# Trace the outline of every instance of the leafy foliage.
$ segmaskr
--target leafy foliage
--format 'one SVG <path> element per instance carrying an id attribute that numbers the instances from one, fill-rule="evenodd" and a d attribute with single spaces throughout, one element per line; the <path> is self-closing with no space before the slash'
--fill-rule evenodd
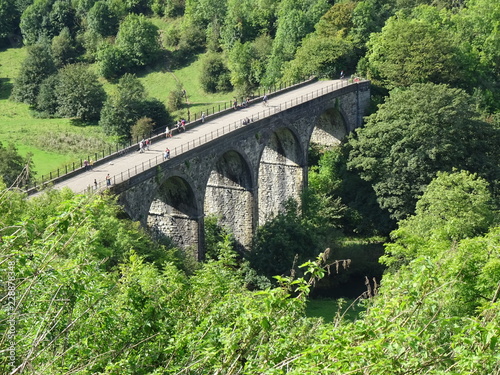
<path id="1" fill-rule="evenodd" d="M 318 202 L 312 209 L 318 210 L 319 216 L 332 227 L 340 229 L 347 235 L 370 235 L 378 234 L 386 235 L 393 227 L 394 223 L 389 218 L 387 213 L 380 209 L 376 201 L 376 196 L 370 184 L 362 180 L 356 172 L 348 170 L 347 164 L 349 145 L 342 147 L 335 147 L 324 150 L 313 146 L 309 152 L 310 166 L 308 176 L 308 188 Z M 318 162 L 313 161 L 317 156 Z"/>
<path id="2" fill-rule="evenodd" d="M 49 45 L 41 43 L 30 47 L 28 51 L 28 55 L 24 61 L 18 76 L 15 81 L 11 96 L 12 99 L 17 101 L 26 103 L 35 106 L 40 86 L 44 79 L 56 72 L 56 68 L 50 52 Z"/>
<path id="3" fill-rule="evenodd" d="M 461 90 L 448 87 L 444 85 L 424 84 L 416 84 L 405 90 L 393 90 L 386 102 L 380 106 L 378 111 L 369 117 L 366 126 L 356 132 L 349 142 L 352 148 L 350 155 L 349 167 L 358 169 L 362 178 L 372 183 L 381 207 L 388 210 L 393 218 L 401 219 L 414 212 L 415 204 L 427 185 L 435 176 L 438 171 L 450 171 L 454 168 L 463 169 L 478 173 L 492 183 L 498 180 L 498 153 L 496 145 L 499 136 L 498 131 L 486 123 L 475 120 L 478 115 L 472 109 L 470 97 Z"/>
<path id="4" fill-rule="evenodd" d="M 57 84 L 55 88 L 58 105 L 57 113 L 63 117 L 76 117 L 81 119 L 86 122 L 99 119 L 100 114 L 106 95 L 102 86 L 98 81 L 98 77 L 88 69 L 88 67 L 82 64 L 68 65 L 59 71 Z"/>
<path id="5" fill-rule="evenodd" d="M 219 260 L 203 263 L 191 276 L 180 270 L 174 253 L 151 241 L 138 225 L 119 218 L 119 207 L 107 196 L 76 196 L 67 190 L 50 192 L 27 201 L 17 192 L 3 190 L 0 201 L 1 234 L 0 250 L 2 274 L 14 266 L 16 337 L 16 366 L 46 373 L 74 371 L 85 373 L 175 374 L 181 372 L 244 374 L 266 373 L 323 374 L 372 371 L 376 373 L 397 374 L 403 371 L 417 374 L 454 372 L 475 374 L 494 373 L 498 370 L 499 307 L 498 302 L 498 228 L 493 226 L 482 236 L 464 239 L 452 246 L 442 246 L 430 238 L 423 252 L 403 267 L 385 275 L 381 286 L 366 294 L 373 297 L 364 301 L 365 313 L 354 322 L 346 321 L 340 313 L 330 322 L 304 317 L 306 299 L 316 281 L 330 270 L 348 264 L 347 260 L 327 261 L 327 254 L 320 254 L 300 265 L 302 277 L 277 277 L 278 287 L 255 292 L 246 289 L 244 270 L 235 266 L 236 255 L 226 248 L 220 252 Z M 469 183 L 484 191 L 484 183 L 467 173 L 438 176 L 446 186 L 452 179 L 470 191 Z M 0 362 L 2 372 L 10 371 L 8 356 L 2 351 Z M 440 203 L 432 199 L 425 206 L 426 212 L 434 212 L 433 206 Z M 5 321 L 12 316 L 2 308 L 0 318 Z M 2 329 L 2 343 L 6 342 L 6 331 Z M 6 290 L 3 283 L 0 292 L 5 298 Z"/>
<path id="6" fill-rule="evenodd" d="M 369 50 L 367 54 L 370 76 L 387 86 L 392 87 L 410 86 L 411 84 L 429 82 L 455 84 L 467 69 L 460 65 L 458 46 L 455 45 L 450 33 L 444 28 L 440 22 L 433 22 L 423 19 L 408 19 L 399 14 L 388 20 L 380 34 L 373 34 L 368 45 Z"/>
<path id="7" fill-rule="evenodd" d="M 317 221 L 321 216 L 311 196 L 304 204 L 305 209 L 300 215 L 297 204 L 293 201 L 288 201 L 285 213 L 280 213 L 272 220 L 267 222 L 257 229 L 252 246 L 248 256 L 251 265 L 258 273 L 270 278 L 275 275 L 289 275 L 300 264 L 318 255 L 325 240 Z M 315 212 L 318 216 L 313 216 Z"/>
<path id="8" fill-rule="evenodd" d="M 8 187 L 22 187 L 26 185 L 35 174 L 33 167 L 33 163 L 31 160 L 31 155 L 29 155 L 25 158 L 18 154 L 16 147 L 12 143 L 5 147 L 0 141 L 0 181 L 3 181 Z"/>
<path id="9" fill-rule="evenodd" d="M 283 63 L 292 59 L 294 55 L 300 40 L 313 31 L 314 26 L 325 12 L 328 8 L 328 2 L 321 0 L 312 0 L 304 2 L 299 2 L 292 0 L 285 0 L 280 3 L 278 11 L 278 25 L 275 38 L 273 42 L 273 47 L 264 79 L 265 84 L 271 85 L 279 81 L 282 76 L 281 68 Z"/>
<path id="10" fill-rule="evenodd" d="M 119 81 L 116 94 L 108 97 L 101 112 L 101 117 L 99 123 L 104 129 L 106 133 L 118 136 L 123 139 L 129 139 L 132 126 L 142 117 L 149 117 L 158 126 L 163 126 L 168 122 L 169 116 L 163 104 L 159 100 L 147 98 L 145 88 L 135 76 L 127 73 Z"/>
<path id="11" fill-rule="evenodd" d="M 66 26 L 60 33 L 52 39 L 51 48 L 51 52 L 55 65 L 59 68 L 67 64 L 74 63 L 76 62 L 76 59 L 79 54 L 79 50 L 78 46 L 76 42 L 71 35 L 69 30 Z"/>
<path id="12" fill-rule="evenodd" d="M 227 91 L 231 88 L 230 79 L 230 73 L 224 62 L 223 56 L 218 54 L 207 54 L 203 61 L 202 68 L 202 72 L 200 76 L 200 82 L 204 92 L 213 93 L 220 91 Z"/>
<path id="13" fill-rule="evenodd" d="M 74 10 L 69 2 L 61 0 L 41 0 L 33 2 L 22 14 L 20 25 L 24 40 L 26 44 L 31 45 L 36 43 L 42 38 L 48 38 L 49 40 L 60 33 L 65 27 L 74 30 L 75 26 L 75 15 Z"/>
<path id="14" fill-rule="evenodd" d="M 148 138 L 150 135 L 154 126 L 154 123 L 152 119 L 146 117 L 142 117 L 132 126 L 131 131 L 131 136 L 133 140 Z"/>
<path id="15" fill-rule="evenodd" d="M 45 79 L 40 85 L 39 92 L 37 96 L 36 103 L 36 109 L 43 115 L 48 116 L 55 115 L 58 107 L 58 103 L 56 93 L 56 87 L 58 84 L 58 74 L 53 74 Z"/>
<path id="16" fill-rule="evenodd" d="M 87 17 L 87 30 L 94 32 L 104 37 L 114 35 L 117 33 L 119 24 L 118 16 L 113 10 L 107 2 L 103 1 L 96 1 L 92 7 L 88 12 Z"/>
<path id="17" fill-rule="evenodd" d="M 20 14 L 16 7 L 16 2 L 13 0 L 0 0 L 0 44 L 2 39 L 6 38 L 12 34 L 18 27 L 19 22 L 20 18 Z"/>
<path id="18" fill-rule="evenodd" d="M 121 22 L 116 37 L 115 44 L 105 46 L 98 52 L 97 59 L 100 64 L 101 74 L 107 78 L 111 78 L 119 76 L 124 73 L 133 71 L 139 68 L 156 62 L 160 58 L 161 47 L 159 42 L 158 29 L 148 20 L 142 15 L 130 14 Z"/>
<path id="19" fill-rule="evenodd" d="M 450 246 L 451 243 L 485 234 L 495 221 L 494 207 L 492 198 L 486 181 L 465 171 L 449 173 L 439 172 L 436 177 L 428 186 L 424 194 L 417 203 L 415 215 L 399 222 L 399 229 L 393 232 L 392 237 L 396 240 L 395 244 L 388 245 L 388 253 L 384 261 L 390 265 L 412 260 L 419 254 L 433 255 L 437 251 L 441 250 L 441 246 Z M 425 241 L 430 242 L 434 243 L 435 248 L 424 246 Z"/>

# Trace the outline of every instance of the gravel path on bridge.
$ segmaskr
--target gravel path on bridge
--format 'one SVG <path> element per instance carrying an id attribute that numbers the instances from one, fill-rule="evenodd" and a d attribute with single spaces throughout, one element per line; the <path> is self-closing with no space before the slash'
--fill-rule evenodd
<path id="1" fill-rule="evenodd" d="M 239 109 L 214 119 L 207 118 L 204 124 L 199 125 L 190 129 L 187 123 L 185 132 L 175 135 L 171 138 L 162 138 L 156 141 L 150 146 L 150 150 L 143 153 L 135 152 L 129 153 L 104 164 L 96 166 L 91 171 L 83 171 L 77 175 L 54 185 L 53 188 L 58 189 L 66 187 L 78 193 L 94 188 L 94 180 L 97 180 L 99 190 L 106 186 L 105 177 L 110 174 L 112 183 L 121 181 L 124 174 L 133 173 L 137 168 L 141 170 L 147 165 L 156 165 L 163 160 L 163 153 L 167 147 L 171 150 L 171 159 L 180 153 L 181 146 L 185 151 L 189 148 L 189 144 L 211 136 L 217 129 L 221 130 L 229 124 L 242 121 L 246 118 L 262 118 L 264 110 L 268 115 L 274 113 L 287 103 L 300 97 L 334 85 L 347 85 L 347 81 L 331 80 L 329 81 L 318 81 L 278 95 L 270 97 L 267 107 L 260 101 L 245 108 Z M 252 126 L 251 123 L 245 126 Z"/>

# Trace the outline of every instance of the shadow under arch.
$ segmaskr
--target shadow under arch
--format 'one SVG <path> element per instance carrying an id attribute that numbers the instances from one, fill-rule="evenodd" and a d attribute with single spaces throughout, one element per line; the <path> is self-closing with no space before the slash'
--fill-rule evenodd
<path id="1" fill-rule="evenodd" d="M 201 214 L 193 189 L 186 180 L 178 176 L 172 176 L 163 182 L 157 190 L 151 203 L 147 219 L 147 225 L 153 236 L 158 238 L 169 237 L 178 246 L 185 249 L 191 247 L 198 252 L 198 246 L 200 226 L 199 221 Z M 197 258 L 200 258 L 199 253 Z"/>
<path id="2" fill-rule="evenodd" d="M 233 233 L 238 244 L 241 250 L 248 250 L 250 246 L 253 234 L 255 210 L 252 173 L 247 160 L 238 152 L 234 150 L 229 150 L 222 155 L 216 162 L 213 169 L 210 173 L 205 191 L 204 204 L 204 212 L 205 216 L 212 215 L 217 217 L 221 225 L 227 227 Z"/>
<path id="3" fill-rule="evenodd" d="M 344 116 L 342 114 L 337 108 L 329 108 L 321 114 L 312 130 L 310 138 L 310 143 L 312 143 L 327 146 L 335 146 L 341 144 L 348 133 L 347 123 Z"/>
<path id="4" fill-rule="evenodd" d="M 271 219 L 284 209 L 284 203 L 290 198 L 299 199 L 304 185 L 304 162 L 302 148 L 296 135 L 289 128 L 279 128 L 275 132 L 271 133 L 261 155 L 258 174 L 258 224 L 263 225 L 267 220 Z"/>

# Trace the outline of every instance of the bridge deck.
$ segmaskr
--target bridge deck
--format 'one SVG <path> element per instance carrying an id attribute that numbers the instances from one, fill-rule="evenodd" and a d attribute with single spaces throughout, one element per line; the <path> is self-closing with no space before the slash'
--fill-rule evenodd
<path id="1" fill-rule="evenodd" d="M 171 138 L 163 138 L 155 140 L 148 151 L 143 153 L 135 152 L 129 153 L 115 159 L 108 163 L 96 166 L 91 171 L 84 171 L 72 177 L 53 185 L 55 189 L 67 187 L 76 192 L 82 192 L 86 190 L 94 189 L 94 178 L 98 183 L 98 189 L 106 187 L 105 177 L 108 173 L 111 177 L 112 184 L 120 182 L 134 175 L 163 162 L 163 153 L 168 146 L 171 153 L 171 158 L 231 131 L 242 126 L 241 122 L 246 118 L 260 119 L 269 116 L 282 109 L 291 107 L 306 101 L 310 98 L 319 96 L 321 91 L 330 92 L 348 85 L 347 80 L 333 80 L 329 81 L 317 81 L 289 91 L 273 96 L 269 99 L 267 107 L 260 102 L 213 119 L 207 117 L 205 123 L 189 129 L 189 123 L 185 132 L 175 135 Z"/>

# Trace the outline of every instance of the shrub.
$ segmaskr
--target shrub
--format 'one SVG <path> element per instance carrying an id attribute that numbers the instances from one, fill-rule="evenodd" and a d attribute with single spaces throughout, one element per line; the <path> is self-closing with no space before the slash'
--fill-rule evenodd
<path id="1" fill-rule="evenodd" d="M 132 126 L 131 131 L 131 135 L 133 140 L 145 138 L 149 137 L 155 124 L 151 118 L 146 117 L 142 117 Z"/>
<path id="2" fill-rule="evenodd" d="M 230 78 L 230 74 L 229 70 L 225 64 L 221 54 L 210 53 L 206 55 L 202 63 L 202 72 L 200 80 L 201 85 L 204 91 L 208 93 L 214 93 L 218 91 L 228 91 L 231 87 Z"/>
<path id="3" fill-rule="evenodd" d="M 183 87 L 181 85 L 177 85 L 177 88 L 169 93 L 167 106 L 170 111 L 174 111 L 178 110 L 182 108 L 183 101 L 185 94 L 185 90 L 181 88 Z"/>

